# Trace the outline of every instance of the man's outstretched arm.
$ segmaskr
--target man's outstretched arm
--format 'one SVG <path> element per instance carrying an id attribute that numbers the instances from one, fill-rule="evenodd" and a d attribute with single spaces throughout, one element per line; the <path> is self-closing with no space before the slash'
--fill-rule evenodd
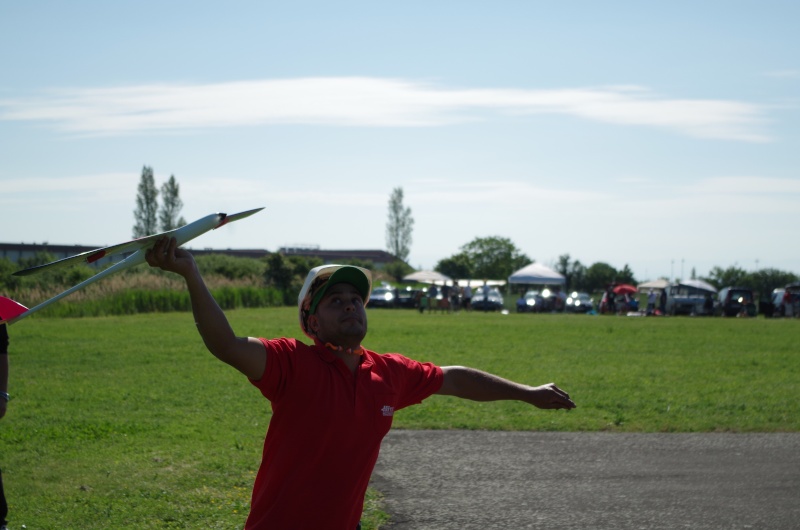
<path id="1" fill-rule="evenodd" d="M 459 366 L 442 367 L 444 375 L 444 382 L 437 394 L 442 395 L 448 395 L 476 401 L 516 400 L 522 401 L 543 409 L 571 409 L 577 407 L 568 394 L 552 383 L 534 387 L 517 383 L 486 372 L 471 368 Z"/>

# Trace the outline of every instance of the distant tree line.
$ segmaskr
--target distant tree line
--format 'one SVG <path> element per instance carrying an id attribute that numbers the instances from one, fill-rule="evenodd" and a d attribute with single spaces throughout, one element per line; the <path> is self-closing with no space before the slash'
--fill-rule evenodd
<path id="1" fill-rule="evenodd" d="M 435 266 L 435 270 L 453 278 L 468 279 L 486 279 L 505 280 L 517 270 L 533 262 L 530 258 L 516 248 L 512 241 L 506 238 L 495 236 L 475 239 L 461 247 L 459 252 L 438 262 Z M 605 290 L 609 284 L 624 283 L 635 285 L 638 283 L 633 272 L 626 263 L 622 269 L 617 269 L 605 262 L 599 262 L 586 266 L 577 260 L 572 260 L 569 254 L 564 254 L 559 257 L 554 269 L 565 277 L 567 290 L 593 293 Z M 717 266 L 712 268 L 708 276 L 701 278 L 719 289 L 728 286 L 747 287 L 763 296 L 771 293 L 773 289 L 798 281 L 798 276 L 794 273 L 772 269 L 765 269 L 749 272 L 737 267 L 722 268 Z"/>
<path id="2" fill-rule="evenodd" d="M 767 296 L 776 288 L 782 288 L 789 284 L 800 281 L 800 277 L 793 273 L 771 268 L 767 268 L 749 272 L 735 266 L 724 269 L 715 265 L 711 270 L 708 276 L 701 278 L 719 289 L 729 286 L 742 287 L 751 289 L 763 298 Z"/>
<path id="3" fill-rule="evenodd" d="M 507 238 L 494 236 L 492 237 L 479 237 L 462 246 L 459 252 L 438 262 L 435 270 L 453 278 L 468 279 L 484 279 L 505 280 L 516 271 L 534 261 L 523 253 Z M 636 283 L 633 273 L 627 264 L 619 271 L 607 263 L 599 262 L 587 267 L 577 261 L 572 261 L 568 253 L 560 256 L 555 270 L 566 277 L 566 290 L 593 292 L 605 289 L 611 283 Z"/>
<path id="4" fill-rule="evenodd" d="M 274 253 L 264 258 L 246 258 L 215 254 L 197 256 L 197 263 L 211 284 L 220 286 L 212 290 L 223 308 L 294 305 L 308 270 L 323 263 L 320 259 Z M 75 295 L 49 307 L 43 314 L 62 316 L 86 316 L 189 309 L 184 288 L 161 289 L 155 293 L 140 287 L 136 277 L 149 275 L 166 276 L 163 271 L 141 266 L 97 283 L 96 298 L 78 303 L 71 301 Z M 95 274 L 97 269 L 87 265 L 53 269 L 31 276 L 12 276 L 13 271 L 53 261 L 55 256 L 42 253 L 14 264 L 6 258 L 0 259 L 0 293 L 30 306 L 41 302 Z M 502 279 L 531 262 L 525 255 L 514 251 L 505 238 L 478 238 L 456 255 L 440 261 L 436 270 L 455 278 Z M 589 292 L 602 291 L 609 283 L 637 283 L 627 265 L 620 271 L 602 261 L 586 267 L 564 255 L 560 258 L 556 269 L 567 278 L 567 289 Z M 765 269 L 749 272 L 737 267 L 714 267 L 704 279 L 716 287 L 735 286 L 750 288 L 763 298 L 774 289 L 800 280 L 796 274 L 775 269 Z M 350 264 L 374 270 L 371 262 L 351 260 Z M 383 273 L 376 272 L 376 282 L 380 278 L 392 279 Z M 109 281 L 118 288 L 108 289 Z"/>
<path id="5" fill-rule="evenodd" d="M 322 259 L 274 253 L 260 259 L 235 257 L 218 254 L 198 256 L 197 262 L 202 271 L 221 286 L 215 293 L 224 308 L 293 305 L 309 270 L 323 264 Z M 462 246 L 457 254 L 441 259 L 434 269 L 455 279 L 504 279 L 533 261 L 516 247 L 510 239 L 498 236 L 476 238 Z M 0 259 L 0 293 L 30 305 L 40 302 L 94 275 L 98 269 L 85 265 L 52 269 L 36 275 L 21 277 L 11 275 L 14 271 L 51 262 L 56 258 L 46 252 L 15 264 L 6 258 Z M 187 224 L 180 214 L 182 205 L 179 186 L 174 175 L 157 190 L 152 168 L 144 165 L 138 188 L 133 235 L 137 237 L 174 229 Z M 145 311 L 188 310 L 188 299 L 180 289 L 155 295 L 137 287 L 117 289 L 125 293 L 99 294 L 107 300 L 91 300 L 91 309 L 63 302 L 53 305 L 51 314 L 70 316 L 101 314 L 122 314 Z M 413 223 L 411 209 L 403 206 L 403 188 L 395 188 L 390 196 L 387 229 L 387 247 L 399 259 L 375 273 L 375 281 L 390 280 L 398 282 L 413 269 L 405 262 L 409 253 Z M 563 253 L 554 268 L 566 278 L 566 290 L 573 291 L 599 292 L 612 283 L 638 283 L 627 263 L 620 271 L 603 261 L 587 266 Z M 775 269 L 765 269 L 749 272 L 737 267 L 714 267 L 704 279 L 719 289 L 726 286 L 749 287 L 763 297 L 774 289 L 799 280 L 796 274 Z M 164 275 L 163 271 L 140 267 L 122 274 L 129 279 L 136 275 Z M 373 263 L 347 259 L 344 263 L 374 270 Z M 159 193 L 163 199 L 159 207 Z"/>

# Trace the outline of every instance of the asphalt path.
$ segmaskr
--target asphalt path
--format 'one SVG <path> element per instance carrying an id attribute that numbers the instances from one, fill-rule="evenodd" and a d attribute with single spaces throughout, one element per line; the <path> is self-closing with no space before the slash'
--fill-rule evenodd
<path id="1" fill-rule="evenodd" d="M 519 529 L 523 528 L 570 529 L 800 529 L 800 433 L 758 434 L 647 434 L 451 431 L 416 431 L 392 430 L 384 440 L 371 485 L 385 495 L 385 507 L 392 517 L 388 530 L 453 529 Z"/>

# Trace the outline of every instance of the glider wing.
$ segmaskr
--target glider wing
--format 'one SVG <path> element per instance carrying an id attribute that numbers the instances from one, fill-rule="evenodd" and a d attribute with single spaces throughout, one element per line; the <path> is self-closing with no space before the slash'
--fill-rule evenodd
<path id="1" fill-rule="evenodd" d="M 92 263 L 104 257 L 132 251 L 131 255 L 78 284 L 30 309 L 15 301 L 4 297 L 0 297 L 0 323 L 13 323 L 110 274 L 144 263 L 146 251 L 158 240 L 163 237 L 174 237 L 180 246 L 210 230 L 218 228 L 226 224 L 253 215 L 264 208 L 259 208 L 230 215 L 222 213 L 212 214 L 177 229 L 137 239 L 124 243 L 90 251 L 42 265 L 15 272 L 14 274 L 22 276 L 32 274 L 50 268 L 60 267 L 81 262 Z"/>
<path id="2" fill-rule="evenodd" d="M 168 231 L 139 238 L 126 242 L 85 252 L 48 263 L 13 272 L 17 276 L 25 276 L 43 271 L 47 269 L 56 268 L 82 263 L 91 264 L 105 257 L 121 254 L 151 247 L 156 241 L 163 237 L 176 237 L 179 246 L 212 229 L 218 228 L 226 224 L 252 215 L 263 209 L 264 207 L 230 215 L 222 213 L 211 214 L 185 226 Z"/>

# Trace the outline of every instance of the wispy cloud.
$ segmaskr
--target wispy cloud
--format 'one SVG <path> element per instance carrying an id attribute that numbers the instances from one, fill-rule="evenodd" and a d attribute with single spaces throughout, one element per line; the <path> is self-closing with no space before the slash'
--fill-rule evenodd
<path id="1" fill-rule="evenodd" d="M 787 69 L 783 70 L 776 70 L 763 73 L 767 77 L 779 78 L 784 79 L 800 79 L 800 70 L 796 69 Z"/>
<path id="2" fill-rule="evenodd" d="M 777 197 L 784 197 L 791 195 L 800 194 L 800 181 L 796 179 L 778 178 L 751 176 L 731 176 L 729 177 L 714 177 L 705 179 L 697 184 L 687 188 L 686 191 L 693 193 L 718 195 L 727 194 L 735 194 L 750 197 L 757 195 L 773 195 Z"/>
<path id="3" fill-rule="evenodd" d="M 47 122 L 59 131 L 85 135 L 113 135 L 159 131 L 181 131 L 225 127 L 294 124 L 375 127 L 433 127 L 468 121 L 492 119 L 487 111 L 513 115 L 560 114 L 611 124 L 655 127 L 690 136 L 752 142 L 770 141 L 759 129 L 764 121 L 764 109 L 756 105 L 738 101 L 703 99 L 677 99 L 660 96 L 642 87 L 569 88 L 552 90 L 496 89 L 458 89 L 405 80 L 361 77 L 331 77 L 249 81 L 209 84 L 152 84 L 120 87 L 52 90 L 36 96 L 0 100 L 0 120 Z"/>
<path id="4" fill-rule="evenodd" d="M 44 193 L 55 194 L 62 194 L 66 192 L 73 194 L 88 195 L 94 198 L 99 194 L 119 190 L 121 182 L 130 182 L 135 187 L 137 175 L 133 173 L 106 173 L 102 174 L 56 177 L 41 177 L 9 178 L 3 179 L 3 195 L 7 196 L 15 194 L 40 194 Z"/>

